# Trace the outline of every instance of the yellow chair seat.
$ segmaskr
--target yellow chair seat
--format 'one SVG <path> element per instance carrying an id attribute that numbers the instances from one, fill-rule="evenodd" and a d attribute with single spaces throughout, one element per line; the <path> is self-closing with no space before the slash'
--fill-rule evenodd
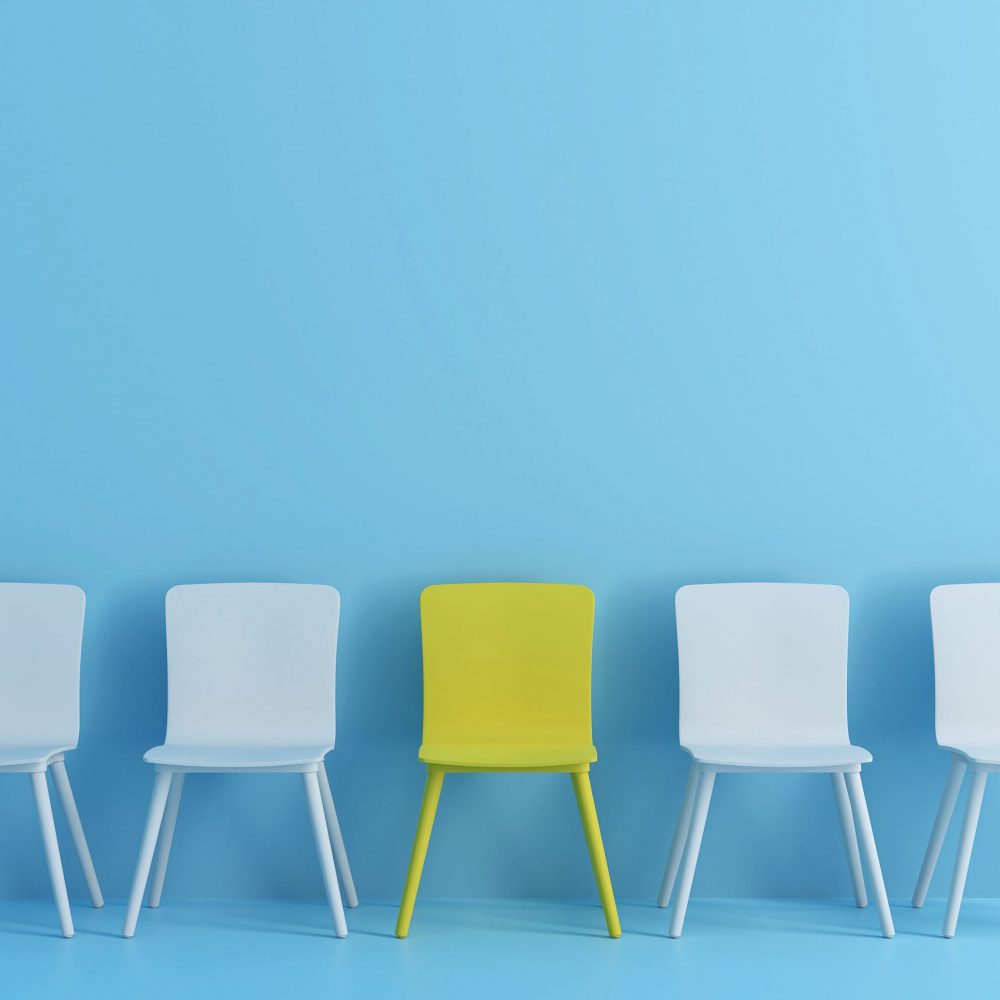
<path id="1" fill-rule="evenodd" d="M 419 749 L 419 760 L 425 763 L 448 766 L 478 768 L 507 768 L 514 769 L 559 767 L 590 764 L 597 760 L 597 751 L 593 744 L 556 745 L 552 746 L 488 744 L 483 745 L 424 744 Z"/>

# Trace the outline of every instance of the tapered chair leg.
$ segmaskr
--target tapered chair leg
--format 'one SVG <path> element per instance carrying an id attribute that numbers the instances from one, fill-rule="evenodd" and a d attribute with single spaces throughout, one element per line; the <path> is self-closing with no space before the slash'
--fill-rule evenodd
<path id="1" fill-rule="evenodd" d="M 32 772 L 30 775 L 53 893 L 59 917 L 62 933 L 65 938 L 73 937 L 74 931 L 54 821 L 45 772 Z"/>
<path id="2" fill-rule="evenodd" d="M 668 934 L 673 938 L 677 938 L 681 935 L 706 822 L 715 779 L 715 771 L 704 771 L 699 780 L 692 811 L 690 828 L 679 872 L 679 879 Z"/>
<path id="3" fill-rule="evenodd" d="M 321 763 L 318 772 L 319 781 L 325 815 L 335 861 L 343 888 L 346 905 L 350 908 L 358 907 L 358 898 L 349 864 L 345 846 L 334 803 L 325 764 Z"/>
<path id="4" fill-rule="evenodd" d="M 185 776 L 183 772 L 176 772 L 172 774 L 159 840 L 155 863 L 152 874 L 148 903 L 152 909 L 159 906 L 175 829 Z"/>
<path id="5" fill-rule="evenodd" d="M 602 839 L 589 776 L 587 772 L 572 772 L 571 777 L 588 849 L 606 921 L 609 937 L 616 938 L 621 937 L 621 928 Z"/>
<path id="6" fill-rule="evenodd" d="M 859 908 L 864 908 L 868 903 L 853 815 L 846 783 L 843 773 L 833 772 L 831 776 L 854 893 L 856 904 Z"/>
<path id="7" fill-rule="evenodd" d="M 678 817 L 672 842 L 658 897 L 658 906 L 662 908 L 668 905 L 688 835 L 695 796 L 698 787 L 699 773 L 696 765 L 692 764 L 689 772 L 682 805 Z"/>
<path id="8" fill-rule="evenodd" d="M 51 771 L 61 805 L 80 863 L 91 899 L 94 907 L 100 908 L 104 903 L 98 880 L 64 762 L 60 760 L 51 764 Z"/>
<path id="9" fill-rule="evenodd" d="M 919 908 L 924 904 L 946 834 L 949 827 L 966 769 L 966 763 L 960 758 L 954 755 L 949 775 L 935 819 L 927 849 L 912 900 L 912 905 Z"/>
<path id="10" fill-rule="evenodd" d="M 395 931 L 396 937 L 405 938 L 408 933 L 431 833 L 444 779 L 444 771 L 429 767 L 416 833 Z"/>
<path id="11" fill-rule="evenodd" d="M 870 819 L 861 779 L 860 772 L 850 772 L 845 775 L 851 804 L 857 824 L 859 836 L 867 864 L 875 904 L 879 917 L 883 936 L 891 939 L 894 935 L 894 928 Z"/>
<path id="12" fill-rule="evenodd" d="M 146 824 L 126 910 L 122 933 L 123 937 L 131 938 L 134 934 L 142 900 L 145 890 L 167 799 L 171 776 L 170 772 L 156 771 L 152 794 L 148 811 Z"/>
<path id="13" fill-rule="evenodd" d="M 342 938 L 347 936 L 347 925 L 332 853 L 329 834 L 324 813 L 319 779 L 316 772 L 304 772 L 302 776 L 304 782 L 318 855 L 337 937 Z"/>
<path id="14" fill-rule="evenodd" d="M 976 771 L 973 775 L 968 794 L 949 897 L 947 904 L 943 930 L 944 937 L 953 938 L 955 934 L 977 827 L 987 779 L 987 771 Z"/>

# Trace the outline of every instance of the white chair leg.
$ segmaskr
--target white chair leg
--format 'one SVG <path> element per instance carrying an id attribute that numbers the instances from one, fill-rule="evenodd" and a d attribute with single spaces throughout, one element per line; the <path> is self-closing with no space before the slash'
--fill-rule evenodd
<path id="1" fill-rule="evenodd" d="M 51 764 L 51 771 L 64 815 L 72 837 L 93 906 L 97 908 L 102 907 L 104 902 L 98 880 L 64 762 L 60 760 Z"/>
<path id="2" fill-rule="evenodd" d="M 658 906 L 662 908 L 668 905 L 688 835 L 694 802 L 699 780 L 699 770 L 693 762 L 689 772 L 680 812 L 676 824 L 673 838 L 658 897 Z"/>
<path id="3" fill-rule="evenodd" d="M 155 863 L 153 869 L 148 902 L 149 907 L 154 908 L 159 906 L 173 838 L 185 776 L 183 772 L 176 772 L 172 774 L 159 840 Z"/>
<path id="4" fill-rule="evenodd" d="M 867 865 L 876 908 L 878 912 L 883 936 L 891 939 L 895 933 L 884 882 L 877 853 L 875 840 L 859 771 L 846 773 L 846 781 L 862 847 Z"/>
<path id="5" fill-rule="evenodd" d="M 860 908 L 866 907 L 868 903 L 854 821 L 845 779 L 842 772 L 833 772 L 831 776 L 848 862 L 856 904 Z"/>
<path id="6" fill-rule="evenodd" d="M 74 931 L 54 821 L 45 772 L 32 772 L 30 775 L 53 893 L 59 917 L 62 933 L 65 938 L 73 937 Z"/>
<path id="7" fill-rule="evenodd" d="M 324 762 L 319 764 L 318 775 L 325 815 L 334 857 L 348 908 L 358 907 L 358 898 L 349 864 L 345 846 L 334 803 L 328 776 Z"/>
<path id="8" fill-rule="evenodd" d="M 927 849 L 912 900 L 912 905 L 919 908 L 924 904 L 940 853 L 954 810 L 966 769 L 966 763 L 956 755 L 953 758 L 950 772 L 935 819 Z"/>
<path id="9" fill-rule="evenodd" d="M 303 772 L 303 777 L 318 854 L 336 934 L 340 938 L 347 937 L 347 926 L 331 849 L 330 837 L 325 819 L 319 780 L 316 772 Z"/>
<path id="10" fill-rule="evenodd" d="M 127 938 L 133 937 L 144 893 L 163 816 L 171 780 L 171 773 L 163 771 L 156 771 L 145 829 L 127 906 L 122 935 Z"/>
<path id="11" fill-rule="evenodd" d="M 694 801 L 688 838 L 680 868 L 676 895 L 669 928 L 669 936 L 676 939 L 681 935 L 702 840 L 715 778 L 715 771 L 703 771 L 700 777 Z"/>
<path id="12" fill-rule="evenodd" d="M 954 872 L 944 920 L 943 935 L 947 938 L 954 938 L 963 895 L 974 841 L 987 779 L 987 771 L 976 771 L 973 775 L 968 794 L 956 859 Z"/>

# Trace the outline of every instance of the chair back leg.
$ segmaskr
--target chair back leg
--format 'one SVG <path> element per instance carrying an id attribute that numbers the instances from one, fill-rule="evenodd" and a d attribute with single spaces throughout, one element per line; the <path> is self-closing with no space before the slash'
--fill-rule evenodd
<path id="1" fill-rule="evenodd" d="M 604 913 L 609 936 L 613 938 L 621 937 L 621 928 L 596 811 L 589 774 L 585 772 L 572 772 L 571 777 L 585 836 L 588 850 Z"/>
<path id="2" fill-rule="evenodd" d="M 58 843 L 45 772 L 32 772 L 30 775 L 53 893 L 59 917 L 62 933 L 65 938 L 73 938 L 74 930 Z"/>

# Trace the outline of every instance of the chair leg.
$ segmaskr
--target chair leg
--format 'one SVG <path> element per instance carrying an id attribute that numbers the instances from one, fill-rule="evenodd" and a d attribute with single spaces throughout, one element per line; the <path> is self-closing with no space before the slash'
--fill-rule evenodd
<path id="1" fill-rule="evenodd" d="M 100 887 L 70 783 L 64 761 L 58 760 L 51 765 L 52 776 L 80 863 L 91 899 L 94 907 L 101 908 L 104 902 Z"/>
<path id="2" fill-rule="evenodd" d="M 953 758 L 950 772 L 935 819 L 927 849 L 912 900 L 912 906 L 919 908 L 924 904 L 946 834 L 949 827 L 966 769 L 966 763 L 956 754 Z"/>
<path id="3" fill-rule="evenodd" d="M 853 815 L 846 783 L 843 773 L 834 771 L 831 776 L 854 893 L 856 904 L 859 908 L 866 908 L 868 903 Z"/>
<path id="4" fill-rule="evenodd" d="M 408 934 L 414 906 L 436 812 L 441 793 L 445 771 L 429 768 L 419 818 L 395 931 L 396 937 L 405 938 Z"/>
<path id="5" fill-rule="evenodd" d="M 175 829 L 185 776 L 184 772 L 176 772 L 172 774 L 159 840 L 155 863 L 153 869 L 148 902 L 149 907 L 154 908 L 159 907 Z"/>
<path id="6" fill-rule="evenodd" d="M 699 780 L 692 811 L 691 824 L 679 872 L 679 880 L 669 928 L 669 937 L 678 938 L 682 931 L 683 926 L 702 840 L 715 779 L 715 771 L 703 771 Z"/>
<path id="7" fill-rule="evenodd" d="M 588 772 L 572 772 L 571 776 L 576 799 L 584 831 L 589 854 L 605 917 L 609 936 L 613 938 L 621 937 L 621 928 L 616 906 L 589 776 Z"/>
<path id="8" fill-rule="evenodd" d="M 672 842 L 658 897 L 658 906 L 662 908 L 668 905 L 685 845 L 688 837 L 694 801 L 699 779 L 699 771 L 693 762 L 689 772 L 681 809 L 676 824 Z"/>
<path id="9" fill-rule="evenodd" d="M 961 905 L 974 841 L 987 779 L 987 771 L 975 771 L 970 784 L 959 842 L 953 877 L 944 920 L 943 935 L 947 938 L 954 938 Z"/>
<path id="10" fill-rule="evenodd" d="M 319 779 L 316 772 L 303 772 L 303 777 L 316 844 L 319 859 L 331 912 L 337 937 L 342 938 L 347 936 L 347 926 L 331 848 L 329 833 L 324 813 Z"/>
<path id="11" fill-rule="evenodd" d="M 862 847 L 866 861 L 876 908 L 878 912 L 883 936 L 891 939 L 894 935 L 894 928 L 867 805 L 859 772 L 848 772 L 845 777 Z"/>
<path id="12" fill-rule="evenodd" d="M 346 903 L 349 908 L 358 907 L 358 898 L 349 864 L 345 846 L 334 803 L 325 764 L 320 762 L 318 774 L 325 815 L 334 857 L 346 899 Z"/>
<path id="13" fill-rule="evenodd" d="M 164 771 L 156 771 L 145 829 L 128 901 L 122 933 L 123 937 L 130 938 L 134 935 L 140 908 L 146 886 L 171 782 L 171 773 Z"/>
<path id="14" fill-rule="evenodd" d="M 53 893 L 59 917 L 62 933 L 65 938 L 73 938 L 74 930 L 58 843 L 45 772 L 32 772 L 30 775 Z"/>

